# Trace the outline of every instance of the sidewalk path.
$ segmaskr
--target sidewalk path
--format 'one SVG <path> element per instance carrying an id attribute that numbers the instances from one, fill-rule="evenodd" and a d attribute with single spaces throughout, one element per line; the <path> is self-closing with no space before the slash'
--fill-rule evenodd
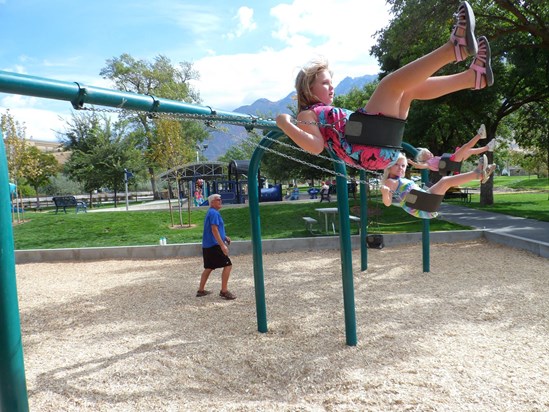
<path id="1" fill-rule="evenodd" d="M 537 245 L 545 250 L 549 249 L 549 222 L 540 221 L 480 210 L 466 207 L 447 204 L 442 204 L 439 210 L 440 214 L 439 218 L 447 221 L 486 230 L 488 232 L 509 237 L 508 246 L 516 245 L 517 240 L 524 240 Z"/>

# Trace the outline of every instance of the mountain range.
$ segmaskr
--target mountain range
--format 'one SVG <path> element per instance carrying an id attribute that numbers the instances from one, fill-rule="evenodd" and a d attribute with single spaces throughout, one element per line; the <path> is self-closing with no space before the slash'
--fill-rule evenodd
<path id="1" fill-rule="evenodd" d="M 234 145 L 239 143 L 246 137 L 247 133 L 243 127 L 234 125 L 224 125 L 222 126 L 226 131 L 217 131 L 210 133 L 210 139 L 205 142 L 209 146 L 203 151 L 203 155 L 209 160 L 214 160 L 226 153 L 227 150 Z M 232 110 L 234 112 L 257 116 L 265 119 L 274 118 L 281 113 L 291 113 L 290 107 L 295 104 L 294 96 L 296 92 L 292 92 L 282 99 L 274 102 L 262 97 L 249 105 L 245 105 Z M 377 75 L 366 75 L 355 78 L 345 77 L 335 88 L 335 95 L 343 95 L 348 93 L 355 88 L 362 89 L 364 85 L 377 79 Z"/>

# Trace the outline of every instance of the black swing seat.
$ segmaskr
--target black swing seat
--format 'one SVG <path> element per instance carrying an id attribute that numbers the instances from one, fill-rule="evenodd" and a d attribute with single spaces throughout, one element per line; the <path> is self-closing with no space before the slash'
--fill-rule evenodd
<path id="1" fill-rule="evenodd" d="M 448 153 L 444 153 L 441 157 L 439 164 L 439 174 L 443 176 L 448 176 L 453 174 L 460 173 L 461 169 L 462 162 L 457 162 L 450 160 L 452 155 Z"/>
<path id="2" fill-rule="evenodd" d="M 369 146 L 387 147 L 393 149 L 401 149 L 404 130 L 406 121 L 401 119 L 379 115 L 372 115 L 359 112 L 354 112 L 348 117 L 345 128 L 345 138 L 348 143 Z"/>
<path id="3" fill-rule="evenodd" d="M 430 212 L 436 212 L 439 208 L 442 201 L 445 195 L 438 195 L 430 193 L 415 189 L 412 189 L 406 196 L 405 200 L 405 204 L 409 207 L 419 210 Z"/>

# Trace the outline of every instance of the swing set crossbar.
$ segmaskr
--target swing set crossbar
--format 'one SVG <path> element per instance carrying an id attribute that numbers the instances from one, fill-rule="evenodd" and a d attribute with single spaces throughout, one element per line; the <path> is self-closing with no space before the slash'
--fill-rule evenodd
<path id="1" fill-rule="evenodd" d="M 86 104 L 104 106 L 127 110 L 140 111 L 151 114 L 160 113 L 173 113 L 186 115 L 206 121 L 224 121 L 250 128 L 256 128 L 270 130 L 277 130 L 276 121 L 263 119 L 250 115 L 232 112 L 216 110 L 208 106 L 203 106 L 180 101 L 161 98 L 145 94 L 141 94 L 85 85 L 77 82 L 71 82 L 56 80 L 4 71 L 0 71 L 0 92 L 4 93 L 30 96 L 58 100 L 69 101 L 76 110 L 84 109 Z"/>

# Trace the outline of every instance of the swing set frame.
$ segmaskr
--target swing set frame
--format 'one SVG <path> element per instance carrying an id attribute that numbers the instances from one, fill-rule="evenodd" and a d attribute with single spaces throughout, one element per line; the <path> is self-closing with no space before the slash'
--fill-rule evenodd
<path id="1" fill-rule="evenodd" d="M 0 71 L 0 92 L 5 93 L 31 96 L 48 99 L 69 101 L 75 109 L 82 109 L 87 105 L 96 105 L 128 110 L 145 111 L 150 114 L 175 113 L 199 120 L 242 125 L 248 130 L 256 128 L 270 131 L 259 143 L 249 164 L 249 205 L 250 211 L 257 322 L 259 332 L 267 333 L 267 320 L 259 209 L 259 183 L 257 179 L 257 171 L 265 151 L 274 151 L 271 147 L 283 134 L 273 120 L 266 120 L 239 113 L 218 111 L 206 106 L 202 106 L 140 94 L 83 85 L 79 83 L 62 81 Z M 21 331 L 15 277 L 15 255 L 10 210 L 7 162 L 4 143 L 0 140 L 0 225 L 2 232 L 0 243 L 0 265 L 1 269 L 0 286 L 0 342 L 0 410 L 28 411 L 28 401 L 24 369 Z M 349 207 L 347 190 L 337 190 L 337 202 L 339 211 L 340 243 L 346 338 L 346 344 L 354 347 L 357 343 Z M 360 232 L 361 254 L 361 270 L 367 270 L 367 192 L 365 170 L 360 170 L 361 228 Z M 423 219 L 423 272 L 430 272 L 429 244 L 429 220 Z M 347 175 L 345 165 L 330 153 L 333 160 L 337 186 L 347 188 Z M 402 147 L 414 157 L 418 150 L 403 141 Z M 427 173 L 422 178 L 427 179 Z"/>

